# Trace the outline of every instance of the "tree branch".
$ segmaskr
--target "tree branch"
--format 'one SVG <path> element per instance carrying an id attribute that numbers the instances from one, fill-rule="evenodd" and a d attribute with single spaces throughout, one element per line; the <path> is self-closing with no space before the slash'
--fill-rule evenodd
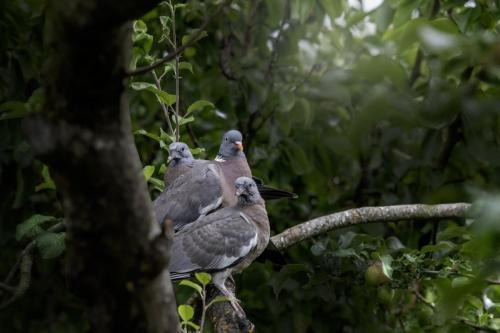
<path id="1" fill-rule="evenodd" d="M 419 204 L 378 207 L 365 207 L 352 209 L 316 218 L 292 227 L 273 237 L 271 239 L 278 249 L 283 249 L 291 246 L 305 239 L 316 236 L 331 230 L 362 224 L 369 223 L 409 220 L 428 219 L 459 218 L 464 218 L 471 205 L 467 203 L 454 203 L 450 204 L 430 205 Z"/>
<path id="2" fill-rule="evenodd" d="M 253 332 L 255 327 L 253 323 L 249 321 L 246 317 L 242 318 L 238 316 L 236 312 L 230 303 L 231 302 L 219 302 L 214 304 L 208 309 L 207 314 L 214 326 L 214 331 L 218 333 L 247 332 Z M 224 295 L 213 285 L 209 285 L 207 291 L 208 303 L 216 297 Z M 236 286 L 233 279 L 228 279 L 226 282 L 226 286 L 231 292 L 235 293 Z"/>

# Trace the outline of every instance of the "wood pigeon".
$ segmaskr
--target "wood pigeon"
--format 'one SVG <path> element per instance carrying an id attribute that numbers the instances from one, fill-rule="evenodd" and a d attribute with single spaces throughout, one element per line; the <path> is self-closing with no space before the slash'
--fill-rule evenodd
<path id="1" fill-rule="evenodd" d="M 175 231 L 179 230 L 187 224 L 221 207 L 233 206 L 236 202 L 234 183 L 237 178 L 241 176 L 252 177 L 250 169 L 243 151 L 242 136 L 239 131 L 232 130 L 225 133 L 222 139 L 219 151 L 215 161 L 211 161 L 194 159 L 186 144 L 178 142 L 169 145 L 170 152 L 169 163 L 165 178 L 169 182 L 166 188 L 154 202 L 153 206 L 158 222 L 162 224 L 166 218 L 171 220 Z M 265 199 L 271 199 L 296 197 L 295 194 L 263 185 L 261 181 L 257 180 L 257 189 L 265 195 L 260 195 Z"/>
<path id="2" fill-rule="evenodd" d="M 270 235 L 270 227 L 264 201 L 260 195 L 255 182 L 250 177 L 238 177 L 234 183 L 236 202 L 234 206 L 223 208 L 205 216 L 200 217 L 197 221 L 186 226 L 174 236 L 171 252 L 171 260 L 169 266 L 171 279 L 175 280 L 187 278 L 200 271 L 212 273 L 214 285 L 229 299 L 236 311 L 243 315 L 244 313 L 236 298 L 225 286 L 226 279 L 233 273 L 239 273 L 247 267 L 261 254 L 268 244 Z"/>
<path id="3" fill-rule="evenodd" d="M 180 142 L 175 142 L 169 145 L 169 156 L 167 160 L 168 167 L 166 171 L 164 176 L 164 180 L 167 185 L 171 184 L 180 176 L 189 171 L 196 165 L 204 162 L 202 160 L 198 160 L 194 158 L 187 144 Z"/>
<path id="4" fill-rule="evenodd" d="M 223 135 L 220 146 L 219 152 L 214 160 L 221 166 L 222 172 L 228 184 L 233 184 L 235 179 L 241 176 L 252 177 L 256 183 L 263 199 L 268 200 L 284 198 L 297 198 L 296 194 L 283 190 L 264 185 L 263 181 L 257 178 L 253 177 L 245 155 L 243 151 L 243 140 L 241 132 L 234 130 L 230 130 Z"/>
<path id="5" fill-rule="evenodd" d="M 224 201 L 223 192 L 223 178 L 219 167 L 210 161 L 205 161 L 208 163 L 198 163 L 189 170 L 176 178 L 153 202 L 153 207 L 158 222 L 161 224 L 167 219 L 172 221 L 173 225 L 174 231 L 178 231 L 187 224 L 195 221 L 201 216 L 205 215 L 214 210 L 218 209 L 222 204 L 229 205 Z M 234 202 L 233 198 L 230 202 Z"/>

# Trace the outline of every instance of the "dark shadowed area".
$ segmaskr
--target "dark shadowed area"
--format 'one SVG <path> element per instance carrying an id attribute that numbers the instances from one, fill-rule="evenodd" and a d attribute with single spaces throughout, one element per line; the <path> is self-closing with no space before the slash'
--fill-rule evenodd
<path id="1" fill-rule="evenodd" d="M 177 318 L 172 306 L 166 268 L 169 233 L 161 232 L 155 223 L 148 197 L 155 199 L 162 191 L 169 144 L 179 140 L 187 143 L 196 158 L 214 159 L 223 133 L 232 127 L 243 132 L 243 147 L 254 175 L 270 185 L 299 194 L 298 198 L 266 202 L 274 243 L 283 253 L 278 263 L 257 261 L 234 279 L 237 297 L 257 332 L 496 332 L 500 328 L 500 0 L 271 0 L 151 1 L 125 6 L 113 1 L 6 0 L 0 3 L 0 332 L 47 333 L 110 331 L 127 328 L 137 332 L 171 332 Z M 178 305 L 194 304 L 192 286 L 175 286 Z M 200 316 L 182 312 L 180 320 L 189 333 L 200 323 Z M 208 313 L 204 332 L 245 331 L 249 326 L 212 327 Z M 214 308 L 228 310 L 221 301 Z"/>

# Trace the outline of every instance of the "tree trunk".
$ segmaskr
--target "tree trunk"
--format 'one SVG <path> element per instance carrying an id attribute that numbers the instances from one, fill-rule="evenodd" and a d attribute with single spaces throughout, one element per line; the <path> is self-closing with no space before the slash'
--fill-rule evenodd
<path id="1" fill-rule="evenodd" d="M 84 301 L 93 332 L 175 332 L 178 326 L 174 295 L 167 268 L 170 237 L 161 231 L 155 221 L 146 185 L 141 172 L 141 164 L 133 141 L 125 85 L 124 72 L 129 63 L 130 37 L 130 19 L 140 16 L 155 5 L 155 1 L 121 1 L 99 0 L 63 1 L 53 0 L 48 3 L 45 43 L 48 50 L 48 57 L 44 72 L 45 105 L 42 114 L 25 122 L 25 129 L 34 150 L 49 166 L 60 196 L 67 227 L 67 273 L 70 287 Z"/>

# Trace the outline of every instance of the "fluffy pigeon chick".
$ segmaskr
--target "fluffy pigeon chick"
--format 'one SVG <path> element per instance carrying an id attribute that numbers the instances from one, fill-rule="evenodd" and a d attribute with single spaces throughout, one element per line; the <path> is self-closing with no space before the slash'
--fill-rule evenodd
<path id="1" fill-rule="evenodd" d="M 238 177 L 234 183 L 236 198 L 236 204 L 231 207 L 225 207 L 210 214 L 199 218 L 195 223 L 191 223 L 175 234 L 171 251 L 171 261 L 169 267 L 172 280 L 182 279 L 189 277 L 194 273 L 200 271 L 211 272 L 213 276 L 213 283 L 224 295 L 230 299 L 232 305 L 240 315 L 244 313 L 235 296 L 225 286 L 226 279 L 233 273 L 240 272 L 250 265 L 263 251 L 269 242 L 270 232 L 269 222 L 264 202 L 260 195 L 255 182 L 250 177 Z"/>

